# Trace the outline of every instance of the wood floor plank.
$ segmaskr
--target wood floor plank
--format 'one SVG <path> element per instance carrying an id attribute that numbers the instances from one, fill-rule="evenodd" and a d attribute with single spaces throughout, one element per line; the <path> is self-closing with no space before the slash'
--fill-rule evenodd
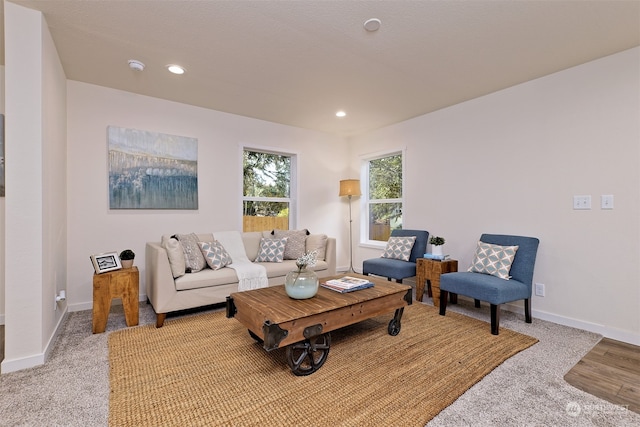
<path id="1" fill-rule="evenodd" d="M 567 382 L 575 387 L 615 404 L 622 405 L 635 412 L 640 413 L 640 347 L 634 346 L 630 344 L 604 338 L 567 373 L 564 378 Z"/>

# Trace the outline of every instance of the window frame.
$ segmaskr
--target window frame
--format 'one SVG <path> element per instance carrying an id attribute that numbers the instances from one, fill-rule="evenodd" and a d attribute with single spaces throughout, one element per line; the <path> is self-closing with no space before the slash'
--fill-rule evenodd
<path id="1" fill-rule="evenodd" d="M 296 229 L 298 221 L 298 161 L 299 153 L 295 152 L 286 151 L 276 148 L 251 145 L 240 145 L 239 155 L 240 163 L 240 167 L 239 192 L 241 196 L 239 206 L 239 230 L 243 230 L 243 218 L 244 212 L 243 207 L 245 201 L 288 202 L 289 206 L 288 226 L 290 230 Z M 244 196 L 244 165 L 243 160 L 245 151 L 257 152 L 287 157 L 290 157 L 290 170 L 289 197 L 248 197 Z"/>
<path id="2" fill-rule="evenodd" d="M 406 148 L 401 148 L 397 149 L 392 149 L 361 156 L 360 178 L 362 185 L 362 195 L 360 201 L 360 246 L 378 249 L 385 249 L 387 242 L 374 240 L 369 239 L 369 209 L 371 202 L 369 196 L 369 167 L 371 161 L 383 158 L 397 155 L 401 155 L 402 191 L 402 197 L 398 199 L 376 199 L 376 203 L 400 203 L 402 212 L 402 220 L 404 224 L 405 188 L 405 184 L 406 172 L 405 168 L 406 160 Z"/>

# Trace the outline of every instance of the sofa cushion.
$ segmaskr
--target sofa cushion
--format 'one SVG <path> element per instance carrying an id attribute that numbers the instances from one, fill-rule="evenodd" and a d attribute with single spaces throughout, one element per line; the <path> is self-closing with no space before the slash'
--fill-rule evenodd
<path id="1" fill-rule="evenodd" d="M 213 270 L 217 270 L 226 266 L 232 263 L 231 257 L 220 242 L 216 240 L 212 242 L 197 242 L 205 259 L 208 266 Z"/>
<path id="2" fill-rule="evenodd" d="M 243 244 L 245 248 L 246 255 L 249 260 L 253 262 L 257 257 L 260 246 L 261 239 L 263 236 L 263 232 L 243 232 L 242 235 Z"/>
<path id="3" fill-rule="evenodd" d="M 395 259 L 403 261 L 409 261 L 410 257 L 416 238 L 416 236 L 404 236 L 400 237 L 396 236 L 391 236 L 388 241 L 384 252 L 381 257 L 386 258 Z"/>
<path id="4" fill-rule="evenodd" d="M 286 246 L 287 238 L 283 238 L 279 239 L 275 238 L 265 238 L 261 238 L 260 248 L 258 254 L 256 258 L 256 262 L 277 262 L 279 263 L 283 261 L 285 246 Z"/>
<path id="5" fill-rule="evenodd" d="M 297 272 L 298 269 L 296 265 L 295 260 L 285 260 L 280 263 L 269 263 L 271 262 L 257 263 L 265 267 L 268 278 L 281 277 L 280 285 L 284 283 L 284 276 L 291 271 L 296 270 Z M 328 263 L 325 261 L 318 261 L 314 267 L 310 267 L 307 269 L 315 271 L 320 271 L 328 269 Z"/>
<path id="6" fill-rule="evenodd" d="M 492 275 L 502 279 L 508 280 L 512 277 L 509 274 L 517 250 L 520 246 L 503 246 L 486 243 L 478 241 L 474 257 L 468 272 L 482 273 Z"/>
<path id="7" fill-rule="evenodd" d="M 175 284 L 176 290 L 180 291 L 192 289 L 205 288 L 223 285 L 227 285 L 233 283 L 237 283 L 238 279 L 234 269 L 226 267 L 218 270 L 213 270 L 208 268 L 194 274 L 187 274 L 179 278 L 175 279 Z"/>
<path id="8" fill-rule="evenodd" d="M 186 271 L 188 273 L 194 273 L 200 271 L 206 267 L 206 262 L 198 244 L 199 238 L 194 232 L 189 234 L 176 234 L 175 237 L 179 240 L 182 245 L 185 257 Z"/>
<path id="9" fill-rule="evenodd" d="M 326 234 L 309 234 L 306 239 L 306 252 L 308 253 L 316 251 L 316 259 L 319 261 L 324 261 L 326 257 L 326 248 L 328 237 Z"/>
<path id="10" fill-rule="evenodd" d="M 276 229 L 273 232 L 275 238 L 288 238 L 286 242 L 283 259 L 288 260 L 294 260 L 304 255 L 306 249 L 305 244 L 308 232 L 306 229 L 300 230 L 280 230 Z"/>
<path id="11" fill-rule="evenodd" d="M 177 239 L 167 236 L 163 236 L 162 239 L 161 246 L 166 250 L 169 262 L 173 277 L 176 278 L 183 276 L 185 273 L 185 267 L 186 269 L 184 252 L 181 243 Z"/>

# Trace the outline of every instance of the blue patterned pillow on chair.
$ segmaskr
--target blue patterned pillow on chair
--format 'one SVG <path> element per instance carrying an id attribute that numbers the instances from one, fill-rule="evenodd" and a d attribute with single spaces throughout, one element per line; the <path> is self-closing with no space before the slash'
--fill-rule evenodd
<path id="1" fill-rule="evenodd" d="M 474 272 L 492 275 L 503 279 L 508 280 L 512 277 L 509 275 L 512 263 L 519 246 L 501 246 L 478 241 L 476 251 L 471 265 L 467 272 Z"/>
<path id="2" fill-rule="evenodd" d="M 409 261 L 412 249 L 416 240 L 416 236 L 405 236 L 401 237 L 395 236 L 391 236 L 388 241 L 384 252 L 381 257 L 385 258 L 396 259 L 404 261 Z"/>
<path id="3" fill-rule="evenodd" d="M 257 257 L 255 261 L 258 262 L 283 262 L 285 248 L 288 238 L 261 238 L 260 246 Z"/>

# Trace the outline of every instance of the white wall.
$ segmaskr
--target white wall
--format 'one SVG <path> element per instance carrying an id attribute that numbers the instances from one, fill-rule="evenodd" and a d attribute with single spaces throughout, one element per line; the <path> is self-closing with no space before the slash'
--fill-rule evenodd
<path id="1" fill-rule="evenodd" d="M 146 296 L 144 250 L 146 241 L 159 241 L 162 234 L 232 230 L 241 230 L 241 148 L 243 143 L 255 147 L 266 147 L 299 153 L 299 227 L 339 237 L 342 219 L 340 200 L 337 196 L 339 183 L 346 165 L 345 145 L 342 139 L 334 136 L 143 96 L 73 81 L 68 81 L 68 252 L 69 266 L 67 292 L 70 310 L 88 309 L 92 308 L 92 283 L 93 269 L 89 260 L 91 254 L 132 248 L 136 254 L 136 264 L 141 271 L 140 296 Z M 198 164 L 199 210 L 110 210 L 108 203 L 107 129 L 108 125 L 198 138 Z"/>
<path id="2" fill-rule="evenodd" d="M 352 142 L 353 168 L 359 167 L 357 156 L 402 144 L 407 147 L 404 228 L 423 228 L 446 238 L 445 251 L 460 260 L 461 268 L 469 265 L 476 241 L 482 232 L 529 235 L 541 239 L 533 281 L 546 284 L 546 297 L 533 297 L 532 305 L 534 316 L 595 331 L 620 340 L 640 344 L 640 127 L 640 48 L 636 48 L 354 138 Z M 587 211 L 572 210 L 572 195 L 591 195 L 593 208 Z M 600 210 L 600 197 L 603 193 L 615 195 L 614 210 Z M 379 255 L 379 251 L 360 247 L 357 261 Z"/>
<path id="3" fill-rule="evenodd" d="M 4 274 L 0 274 L 0 325 L 5 324 L 5 279 Z M 0 114 L 5 114 L 5 95 L 4 91 L 5 83 L 4 85 L 5 67 L 0 65 Z M 4 243 L 5 239 L 4 231 L 5 215 L 5 198 L 0 196 L 0 241 Z M 5 272 L 5 246 L 3 243 L 0 247 L 0 271 Z"/>
<path id="4" fill-rule="evenodd" d="M 41 13 L 5 2 L 5 57 L 6 157 L 12 161 L 6 163 L 5 234 L 5 358 L 2 363 L 2 371 L 7 372 L 43 363 L 63 314 L 54 308 L 55 283 L 65 280 L 66 262 L 65 232 L 66 216 L 65 176 L 64 163 L 56 164 L 66 150 L 66 79 L 48 28 Z"/>

